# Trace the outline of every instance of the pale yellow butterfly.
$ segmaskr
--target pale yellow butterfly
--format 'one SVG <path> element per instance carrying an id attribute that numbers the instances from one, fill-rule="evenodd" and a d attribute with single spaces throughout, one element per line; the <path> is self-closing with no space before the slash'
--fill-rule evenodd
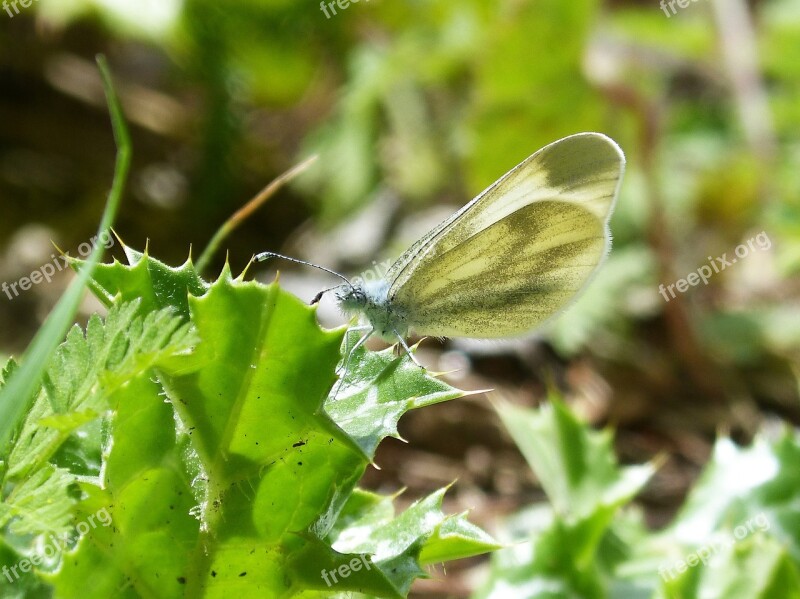
<path id="1" fill-rule="evenodd" d="M 562 310 L 587 284 L 609 251 L 611 238 L 608 224 L 623 176 L 625 161 L 621 148 L 607 136 L 597 133 L 578 133 L 549 144 L 521 162 L 465 206 L 416 242 L 393 264 L 383 279 L 356 285 L 337 273 L 346 283 L 333 289 L 343 312 L 364 316 L 370 331 L 357 343 L 358 347 L 373 333 L 387 340 L 398 340 L 408 352 L 405 338 L 411 330 L 422 336 L 489 338 L 510 337 L 528 332 Z M 260 261 L 272 256 L 287 258 L 267 251 L 257 256 Z"/>

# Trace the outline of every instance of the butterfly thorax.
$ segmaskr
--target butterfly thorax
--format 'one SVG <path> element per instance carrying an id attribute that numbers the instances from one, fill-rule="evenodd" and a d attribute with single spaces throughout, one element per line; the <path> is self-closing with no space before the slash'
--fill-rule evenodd
<path id="1" fill-rule="evenodd" d="M 408 332 L 408 326 L 402 313 L 393 306 L 388 295 L 389 283 L 384 280 L 366 281 L 363 285 L 343 285 L 337 289 L 336 294 L 340 307 L 346 314 L 364 316 L 373 328 L 375 333 L 388 341 L 395 341 L 398 335 L 406 336 Z"/>

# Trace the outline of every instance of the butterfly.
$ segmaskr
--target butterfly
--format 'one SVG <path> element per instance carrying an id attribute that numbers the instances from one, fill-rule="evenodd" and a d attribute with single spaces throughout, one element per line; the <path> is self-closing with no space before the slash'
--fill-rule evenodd
<path id="1" fill-rule="evenodd" d="M 411 331 L 422 336 L 484 338 L 514 337 L 530 331 L 564 309 L 588 283 L 611 249 L 609 222 L 620 187 L 625 165 L 624 154 L 615 142 L 604 134 L 588 132 L 568 136 L 545 146 L 518 164 L 466 205 L 419 239 L 390 267 L 383 278 L 355 285 L 342 275 L 324 267 L 318 267 L 343 279 L 345 283 L 319 293 L 312 303 L 316 303 L 327 291 L 333 291 L 343 313 L 362 316 L 367 323 L 364 334 L 350 353 L 375 334 L 388 341 L 399 341 L 410 357 L 416 361 L 405 340 Z M 305 264 L 311 263 L 264 251 L 255 258 L 260 261 L 274 256 Z"/>

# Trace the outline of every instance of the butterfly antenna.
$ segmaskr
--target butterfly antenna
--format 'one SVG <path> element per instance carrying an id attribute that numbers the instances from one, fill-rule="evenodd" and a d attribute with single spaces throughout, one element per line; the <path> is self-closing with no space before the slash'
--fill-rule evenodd
<path id="1" fill-rule="evenodd" d="M 273 252 L 261 252 L 254 257 L 255 260 L 261 262 L 273 257 L 300 264 L 316 268 L 338 277 L 347 283 L 348 286 L 353 287 L 352 283 L 343 275 L 337 272 L 322 266 L 306 261 L 294 258 Z M 336 288 L 337 287 L 332 287 L 319 292 L 311 302 L 312 305 L 318 303 L 323 295 L 323 294 Z"/>

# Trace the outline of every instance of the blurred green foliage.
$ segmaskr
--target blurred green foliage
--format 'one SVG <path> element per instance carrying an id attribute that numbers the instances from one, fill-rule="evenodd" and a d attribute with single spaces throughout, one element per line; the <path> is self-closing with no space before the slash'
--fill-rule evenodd
<path id="1" fill-rule="evenodd" d="M 616 463 L 610 431 L 595 432 L 582 423 L 555 397 L 550 405 L 534 410 L 499 404 L 501 418 L 544 488 L 550 504 L 530 505 L 512 518 L 508 526 L 512 546 L 493 555 L 491 576 L 474 598 L 559 599 L 570 597 L 605 599 L 698 599 L 704 597 L 763 599 L 794 599 L 800 596 L 800 524 L 795 507 L 800 494 L 795 465 L 800 449 L 800 437 L 789 429 L 771 439 L 765 431 L 750 447 L 739 448 L 726 436 L 717 441 L 713 456 L 675 519 L 659 533 L 648 533 L 641 512 L 628 504 L 655 471 L 654 464 L 621 467 Z"/>

